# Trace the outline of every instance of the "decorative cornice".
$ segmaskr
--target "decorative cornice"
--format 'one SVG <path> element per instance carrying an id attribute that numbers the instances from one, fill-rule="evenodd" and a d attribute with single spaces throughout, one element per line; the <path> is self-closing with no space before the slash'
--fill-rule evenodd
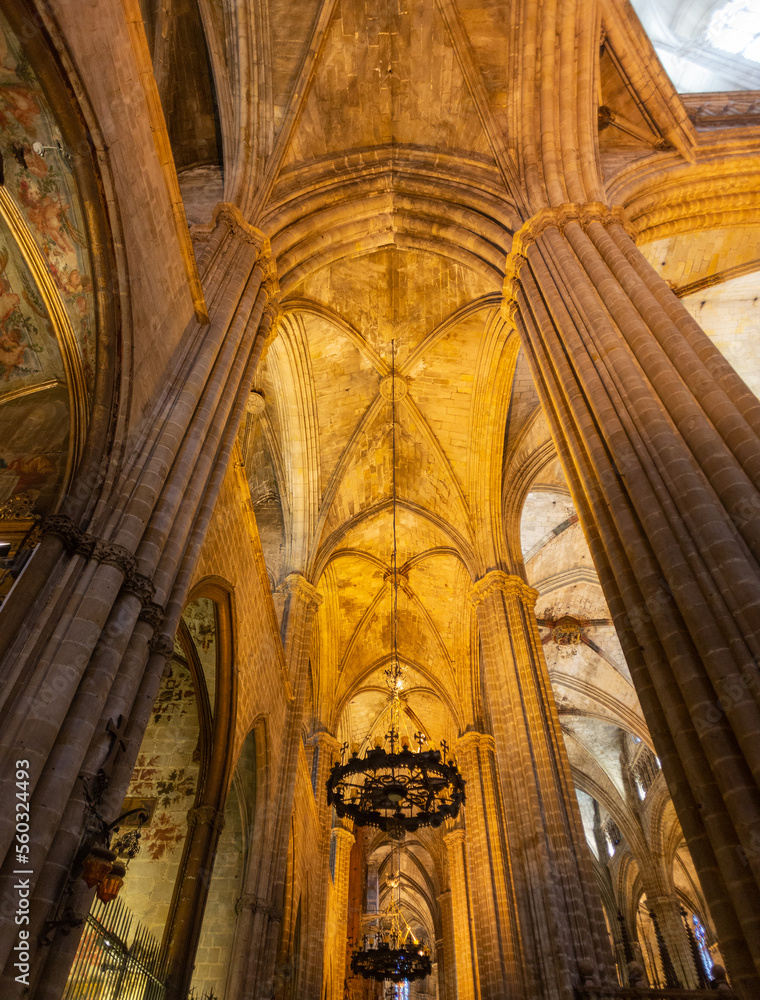
<path id="1" fill-rule="evenodd" d="M 517 596 L 530 610 L 534 607 L 539 595 L 538 591 L 531 587 L 519 577 L 511 575 L 499 570 L 495 570 L 488 573 L 475 583 L 469 592 L 469 597 L 472 603 L 476 608 L 482 604 L 495 592 L 501 592 L 509 596 Z"/>
<path id="2" fill-rule="evenodd" d="M 37 511 L 35 505 L 39 490 L 31 490 L 19 494 L 15 494 L 0 504 L 0 521 L 39 519 L 40 515 Z"/>

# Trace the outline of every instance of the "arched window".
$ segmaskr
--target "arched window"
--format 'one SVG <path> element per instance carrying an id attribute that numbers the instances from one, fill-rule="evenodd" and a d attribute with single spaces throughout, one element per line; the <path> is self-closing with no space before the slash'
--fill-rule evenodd
<path id="1" fill-rule="evenodd" d="M 692 918 L 694 933 L 703 966 L 707 976 L 711 977 L 713 966 L 713 962 L 707 944 L 705 929 L 698 917 L 694 914 Z"/>

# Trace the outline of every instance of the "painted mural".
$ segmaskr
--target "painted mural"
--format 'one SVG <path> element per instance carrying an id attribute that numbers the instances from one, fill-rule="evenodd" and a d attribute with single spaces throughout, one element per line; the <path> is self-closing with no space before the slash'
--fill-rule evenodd
<path id="1" fill-rule="evenodd" d="M 57 507 L 85 430 L 95 362 L 94 309 L 89 255 L 84 236 L 84 218 L 72 171 L 73 153 L 64 146 L 42 90 L 14 35 L 0 16 L 0 522 L 43 515 Z"/>
<path id="2" fill-rule="evenodd" d="M 88 388 L 91 394 L 95 359 L 94 316 L 90 260 L 84 235 L 84 217 L 72 173 L 72 152 L 65 148 L 42 91 L 19 45 L 4 20 L 0 17 L 0 152 L 2 156 L 3 184 L 18 206 L 47 263 L 51 275 L 64 303 L 74 330 Z M 12 337 L 6 318 L 1 321 L 2 337 Z M 12 348 L 6 346 L 5 351 L 11 361 Z"/>
<path id="3" fill-rule="evenodd" d="M 69 452 L 69 424 L 67 391 L 62 386 L 12 401 L 12 406 L 0 407 L 0 428 L 3 424 L 4 409 L 12 409 L 13 423 L 4 429 L 0 441 L 0 505 L 14 497 L 26 497 L 36 511 L 44 512 L 54 504 L 66 472 Z"/>

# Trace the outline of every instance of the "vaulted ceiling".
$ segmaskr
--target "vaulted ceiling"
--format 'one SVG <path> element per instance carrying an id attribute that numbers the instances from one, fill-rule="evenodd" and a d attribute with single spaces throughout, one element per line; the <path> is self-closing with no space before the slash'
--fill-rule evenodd
<path id="1" fill-rule="evenodd" d="M 186 66 L 161 65 L 159 80 L 171 127 L 196 138 L 181 145 L 178 165 L 189 218 L 204 222 L 217 199 L 232 200 L 271 240 L 280 282 L 282 318 L 259 374 L 239 442 L 273 591 L 293 572 L 305 574 L 322 594 L 312 666 L 312 724 L 358 742 L 384 729 L 387 694 L 383 674 L 392 650 L 393 538 L 397 545 L 398 648 L 407 672 L 403 697 L 404 727 L 453 742 L 466 725 L 488 725 L 487 707 L 480 703 L 478 635 L 468 594 L 474 580 L 493 568 L 523 574 L 543 592 L 538 607 L 549 664 L 576 772 L 608 766 L 596 751 L 621 729 L 647 738 L 640 711 L 519 343 L 500 313 L 505 258 L 524 214 L 514 179 L 518 5 L 496 0 L 257 0 L 238 4 L 207 0 L 184 0 L 145 12 L 155 54 L 171 59 L 173 32 L 192 40 Z M 603 38 L 597 70 L 600 113 L 599 159 L 605 182 L 651 239 L 650 259 L 685 295 L 710 274 L 734 279 L 757 268 L 760 251 L 730 224 L 709 259 L 697 236 L 684 234 L 682 187 L 668 185 L 668 171 L 700 172 L 677 148 L 691 128 L 683 108 L 678 129 L 664 114 L 646 61 L 657 62 L 644 39 L 633 57 L 619 38 Z M 564 613 L 583 619 L 586 642 L 568 654 L 552 641 L 551 623 Z M 631 15 L 627 0 L 610 0 L 602 9 Z M 632 83 L 631 58 L 642 60 L 637 86 Z M 211 111 L 218 115 L 219 142 L 208 126 Z"/>

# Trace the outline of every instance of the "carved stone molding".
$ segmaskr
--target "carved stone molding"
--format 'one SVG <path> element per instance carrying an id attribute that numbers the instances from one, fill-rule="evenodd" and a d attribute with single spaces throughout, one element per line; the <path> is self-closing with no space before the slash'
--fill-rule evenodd
<path id="1" fill-rule="evenodd" d="M 247 223 L 238 207 L 232 203 L 218 202 L 214 209 L 211 222 L 194 225 L 191 230 L 191 237 L 194 244 L 202 244 L 208 242 L 219 225 L 226 225 L 229 231 L 234 232 L 245 241 L 261 250 L 265 248 L 269 251 L 269 241 L 267 236 L 261 231 Z"/>
<path id="2" fill-rule="evenodd" d="M 149 643 L 149 648 L 152 653 L 156 653 L 164 656 L 168 658 L 174 651 L 174 638 L 165 633 L 156 633 L 151 639 Z"/>
<path id="3" fill-rule="evenodd" d="M 163 609 L 153 603 L 155 588 L 149 577 L 137 571 L 137 562 L 133 554 L 123 546 L 98 538 L 81 528 L 67 515 L 55 514 L 47 517 L 42 524 L 41 529 L 42 533 L 53 533 L 62 539 L 67 550 L 72 553 L 108 565 L 112 565 L 121 571 L 124 577 L 122 586 L 124 591 L 137 596 L 143 606 L 140 618 L 159 628 L 158 613 L 163 620 Z"/>
<path id="4" fill-rule="evenodd" d="M 555 227 L 561 234 L 570 222 L 578 222 L 584 229 L 592 222 L 600 222 L 606 226 L 617 224 L 621 225 L 631 237 L 635 238 L 636 232 L 622 207 L 618 206 L 610 206 L 597 202 L 588 203 L 570 203 L 542 209 L 528 220 L 514 234 L 510 252 L 507 256 L 505 267 L 503 316 L 506 321 L 513 324 L 513 312 L 509 308 L 515 301 L 515 282 L 519 282 L 519 274 L 522 267 L 527 261 L 527 251 L 547 229 Z"/>
<path id="5" fill-rule="evenodd" d="M 144 621 L 155 631 L 159 629 L 163 623 L 165 618 L 165 612 L 162 606 L 151 601 L 144 602 L 144 604 L 138 616 L 138 621 Z"/>
<path id="6" fill-rule="evenodd" d="M 225 820 L 223 812 L 210 805 L 195 806 L 190 809 L 187 814 L 188 827 L 191 829 L 195 827 L 205 825 L 210 826 L 221 832 L 225 824 Z"/>
<path id="7" fill-rule="evenodd" d="M 469 593 L 470 600 L 476 608 L 487 600 L 489 596 L 498 591 L 510 596 L 517 596 L 530 610 L 534 607 L 539 595 L 538 591 L 531 587 L 519 577 L 497 570 L 488 573 L 475 583 Z"/>
<path id="8" fill-rule="evenodd" d="M 276 590 L 282 595 L 287 596 L 291 599 L 296 598 L 303 602 L 311 610 L 315 610 L 323 603 L 323 597 L 311 583 L 302 575 L 298 573 L 290 573 Z"/>

